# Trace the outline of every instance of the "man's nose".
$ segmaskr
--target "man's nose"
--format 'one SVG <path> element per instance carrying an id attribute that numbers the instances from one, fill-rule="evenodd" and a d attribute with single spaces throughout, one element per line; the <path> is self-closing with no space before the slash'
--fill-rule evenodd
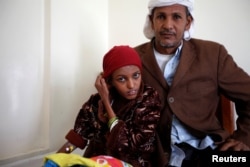
<path id="1" fill-rule="evenodd" d="M 173 27 L 173 20 L 172 19 L 168 17 L 168 18 L 165 19 L 163 26 L 165 29 L 172 29 Z"/>

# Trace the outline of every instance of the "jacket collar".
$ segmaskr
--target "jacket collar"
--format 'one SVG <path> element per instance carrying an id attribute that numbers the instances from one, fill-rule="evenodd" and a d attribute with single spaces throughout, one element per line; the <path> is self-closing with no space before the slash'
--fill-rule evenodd
<path id="1" fill-rule="evenodd" d="M 168 89 L 168 85 L 158 64 L 154 55 L 153 46 L 154 48 L 154 42 L 152 39 L 151 42 L 145 44 L 145 47 L 142 47 L 142 49 L 138 51 L 142 54 L 140 54 L 143 64 L 144 70 L 148 72 L 160 85 L 166 89 Z"/>
<path id="2" fill-rule="evenodd" d="M 181 54 L 180 57 L 179 65 L 178 66 L 175 75 L 172 85 L 172 87 L 176 86 L 178 83 L 184 76 L 190 68 L 190 67 L 196 56 L 195 49 L 192 43 L 184 40 L 183 43 L 183 47 L 180 54 Z"/>
<path id="3" fill-rule="evenodd" d="M 154 55 L 153 48 L 154 44 L 154 40 L 151 40 L 151 42 L 145 44 L 145 46 L 143 49 L 139 50 L 143 64 L 144 68 L 152 77 L 156 79 L 163 88 L 168 89 L 169 87 L 158 64 Z M 176 71 L 174 79 L 171 87 L 172 87 L 176 86 L 186 73 L 190 67 L 196 56 L 195 49 L 192 43 L 193 42 L 183 40 L 183 46 L 180 54 L 180 61 Z"/>

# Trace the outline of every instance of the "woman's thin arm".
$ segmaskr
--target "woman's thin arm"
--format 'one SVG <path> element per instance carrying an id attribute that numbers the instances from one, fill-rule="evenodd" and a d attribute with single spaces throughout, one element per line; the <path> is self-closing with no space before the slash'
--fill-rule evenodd
<path id="1" fill-rule="evenodd" d="M 77 147 L 72 144 L 71 143 L 67 141 L 57 152 L 58 153 L 70 153 L 74 151 Z"/>

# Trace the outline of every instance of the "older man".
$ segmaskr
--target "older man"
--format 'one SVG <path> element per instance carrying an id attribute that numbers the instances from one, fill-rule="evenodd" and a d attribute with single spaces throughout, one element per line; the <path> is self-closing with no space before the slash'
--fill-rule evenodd
<path id="1" fill-rule="evenodd" d="M 245 150 L 249 150 L 250 142 L 250 76 L 239 67 L 238 67 L 223 45 L 213 42 L 191 38 L 192 36 L 194 23 L 193 8 L 193 0 L 150 0 L 148 6 L 149 10 L 144 29 L 144 35 L 152 41 L 135 47 L 143 62 L 143 78 L 145 82 L 150 84 L 157 89 L 160 93 L 163 106 L 158 131 L 158 167 L 165 166 L 199 166 L 199 154 L 208 150 L 233 150 L 238 151 Z M 238 117 L 237 124 L 237 128 L 232 135 L 222 128 L 222 122 L 219 122 L 216 114 L 220 97 L 220 93 L 235 102 Z"/>

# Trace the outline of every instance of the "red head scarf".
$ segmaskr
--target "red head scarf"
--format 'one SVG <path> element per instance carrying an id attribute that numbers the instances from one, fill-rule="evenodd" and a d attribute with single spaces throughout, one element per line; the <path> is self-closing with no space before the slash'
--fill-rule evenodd
<path id="1" fill-rule="evenodd" d="M 103 59 L 103 77 L 106 78 L 110 76 L 114 71 L 121 67 L 129 65 L 133 65 L 138 66 L 142 71 L 142 67 L 140 58 L 137 52 L 132 48 L 128 46 L 114 46 L 111 50 L 106 53 Z"/>

